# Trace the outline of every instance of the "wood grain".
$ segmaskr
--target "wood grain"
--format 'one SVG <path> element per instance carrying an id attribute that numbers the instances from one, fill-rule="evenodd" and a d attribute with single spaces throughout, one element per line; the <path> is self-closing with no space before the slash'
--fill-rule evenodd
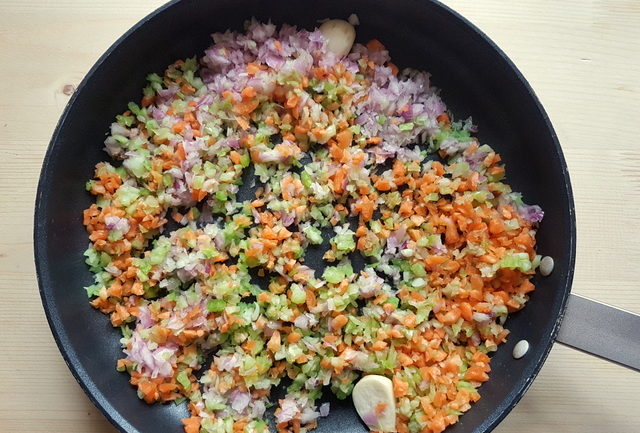
<path id="1" fill-rule="evenodd" d="M 581 1 L 525 0 L 506 2 L 499 0 L 448 0 L 444 2 L 464 15 L 492 38 L 520 68 L 544 104 L 559 135 L 570 168 L 578 216 L 578 248 L 574 292 L 640 313 L 640 285 L 636 273 L 640 259 L 640 148 L 636 139 L 640 102 L 640 2 L 633 0 L 587 0 Z M 163 2 L 158 0 L 115 0 L 110 2 L 25 0 L 0 1 L 0 214 L 0 371 L 3 397 L 0 401 L 0 431 L 43 433 L 82 432 L 111 433 L 115 431 L 89 401 L 72 378 L 54 344 L 40 304 L 32 256 L 32 216 L 37 177 L 50 135 L 69 96 L 63 92 L 65 85 L 76 85 L 105 49 L 132 25 Z M 496 430 L 501 433 L 517 431 L 523 433 L 616 433 L 640 431 L 639 400 L 640 374 L 556 345 L 540 375 L 519 405 Z"/>

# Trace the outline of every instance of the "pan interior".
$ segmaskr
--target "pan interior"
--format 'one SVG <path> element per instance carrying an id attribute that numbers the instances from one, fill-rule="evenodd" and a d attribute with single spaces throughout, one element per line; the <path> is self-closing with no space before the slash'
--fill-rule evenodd
<path id="1" fill-rule="evenodd" d="M 507 182 L 524 195 L 526 202 L 541 204 L 546 214 L 538 235 L 539 253 L 554 256 L 557 265 L 551 277 L 533 280 L 538 287 L 525 309 L 509 318 L 508 327 L 512 332 L 508 342 L 493 356 L 491 380 L 479 389 L 483 398 L 448 431 L 453 433 L 484 432 L 494 427 L 516 403 L 547 357 L 570 286 L 574 259 L 575 228 L 572 197 L 566 167 L 553 130 L 531 90 L 505 56 L 480 33 L 455 14 L 435 2 L 408 0 L 367 0 L 310 2 L 243 0 L 191 0 L 171 3 L 147 18 L 112 47 L 85 79 L 61 119 L 47 154 L 38 191 L 35 226 L 36 260 L 42 297 L 53 332 L 70 367 L 92 399 L 122 431 L 182 432 L 180 418 L 187 415 L 185 407 L 172 405 L 147 405 L 138 399 L 126 376 L 115 371 L 115 362 L 121 355 L 118 330 L 112 328 L 107 317 L 92 309 L 82 288 L 92 282 L 82 254 L 89 242 L 80 217 L 92 198 L 84 192 L 84 183 L 92 176 L 94 164 L 107 158 L 101 146 L 113 117 L 122 111 L 129 100 L 138 100 L 148 72 L 161 72 L 174 60 L 200 54 L 211 42 L 209 34 L 229 28 L 240 30 L 249 17 L 312 28 L 323 18 L 345 18 L 356 12 L 362 24 L 356 29 L 361 43 L 376 37 L 387 46 L 396 65 L 430 71 L 435 86 L 441 88 L 443 100 L 458 118 L 472 116 L 479 129 L 478 138 L 500 152 L 507 165 Z M 317 432 L 366 432 L 349 401 L 332 400 L 332 414 L 321 421 Z M 514 361 L 510 349 L 521 339 L 528 339 L 532 349 L 523 360 Z"/>

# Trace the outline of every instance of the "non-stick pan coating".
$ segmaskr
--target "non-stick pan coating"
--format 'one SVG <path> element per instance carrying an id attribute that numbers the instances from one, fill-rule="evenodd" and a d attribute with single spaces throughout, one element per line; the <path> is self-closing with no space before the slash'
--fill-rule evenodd
<path id="1" fill-rule="evenodd" d="M 82 287 L 92 282 L 82 254 L 89 242 L 81 220 L 82 210 L 91 204 L 91 197 L 83 191 L 85 182 L 92 176 L 94 164 L 106 158 L 102 144 L 111 121 L 132 100 L 138 100 L 148 72 L 162 72 L 166 66 L 177 59 L 201 54 L 211 41 L 209 34 L 229 28 L 241 30 L 244 21 L 250 17 L 312 28 L 323 18 L 345 18 L 356 12 L 362 24 L 357 28 L 359 42 L 376 37 L 387 46 L 396 65 L 431 71 L 434 85 L 442 89 L 442 98 L 459 119 L 472 115 L 482 142 L 491 144 L 506 160 L 508 181 L 530 203 L 541 204 L 546 214 L 538 235 L 539 252 L 556 258 L 556 269 L 550 277 L 534 280 L 538 287 L 525 309 L 509 318 L 508 325 L 512 332 L 508 342 L 493 356 L 491 380 L 480 388 L 482 398 L 448 433 L 488 432 L 508 413 L 531 383 L 550 350 L 570 288 L 573 272 L 575 245 L 575 225 L 572 195 L 565 162 L 550 122 L 528 84 L 503 53 L 478 30 L 439 3 L 413 0 L 296 1 L 284 0 L 185 0 L 168 4 L 139 23 L 111 47 L 89 73 L 69 103 L 54 134 L 44 162 L 36 202 L 35 229 L 36 262 L 42 298 L 53 333 L 69 367 L 92 400 L 119 429 L 130 432 L 182 432 L 180 418 L 187 415 L 185 408 L 172 405 L 147 405 L 138 399 L 125 374 L 116 373 L 115 362 L 121 355 L 118 330 L 111 328 L 108 318 L 90 307 Z M 366 432 L 348 399 L 341 403 L 333 402 L 330 417 L 320 420 L 318 432 Z M 514 361 L 510 348 L 523 337 L 531 343 L 531 350 L 524 359 Z"/>

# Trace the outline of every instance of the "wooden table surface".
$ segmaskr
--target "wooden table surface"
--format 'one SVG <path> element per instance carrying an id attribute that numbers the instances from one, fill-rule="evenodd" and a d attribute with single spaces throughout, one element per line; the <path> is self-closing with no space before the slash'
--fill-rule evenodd
<path id="1" fill-rule="evenodd" d="M 640 2 L 636 0 L 516 0 L 448 0 L 444 2 L 464 15 L 492 38 L 515 62 L 536 91 L 551 118 L 564 149 L 573 183 L 577 211 L 578 245 L 574 292 L 640 313 L 640 283 L 637 274 L 640 262 L 640 145 L 637 132 L 640 119 Z M 44 433 L 91 432 L 116 432 L 79 388 L 66 366 L 50 334 L 39 298 L 32 252 L 32 214 L 38 175 L 49 138 L 73 88 L 107 47 L 133 24 L 164 2 L 160 0 L 112 0 L 104 2 L 84 0 L 0 0 L 0 387 L 0 432 Z M 640 374 L 556 344 L 535 383 L 517 407 L 498 428 L 497 432 L 544 433 L 640 432 Z"/>

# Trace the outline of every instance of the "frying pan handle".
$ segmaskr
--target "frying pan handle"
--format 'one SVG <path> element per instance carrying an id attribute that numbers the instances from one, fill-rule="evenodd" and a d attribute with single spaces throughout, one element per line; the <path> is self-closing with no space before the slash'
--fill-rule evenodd
<path id="1" fill-rule="evenodd" d="M 577 295 L 571 294 L 568 300 L 568 304 L 562 324 L 556 339 L 563 344 L 630 368 L 640 372 L 640 315 L 619 309 Z"/>

